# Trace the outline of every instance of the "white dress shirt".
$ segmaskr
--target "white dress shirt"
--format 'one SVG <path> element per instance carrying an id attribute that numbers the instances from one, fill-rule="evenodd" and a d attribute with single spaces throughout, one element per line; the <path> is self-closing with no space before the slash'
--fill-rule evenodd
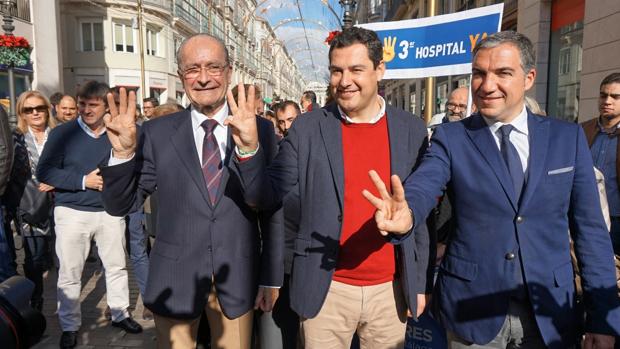
<path id="1" fill-rule="evenodd" d="M 227 126 L 224 125 L 224 122 L 228 116 L 228 107 L 225 103 L 220 110 L 212 117 L 218 123 L 214 130 L 214 134 L 219 147 L 221 159 L 224 160 L 228 139 L 228 133 Z M 194 137 L 194 142 L 200 163 L 202 165 L 202 149 L 204 140 L 205 132 L 204 128 L 201 125 L 203 121 L 209 119 L 206 115 L 200 112 L 192 106 L 191 109 L 191 116 L 192 130 Z M 134 157 L 132 156 L 126 159 L 115 158 L 112 151 L 108 164 L 110 166 L 118 165 L 130 160 Z"/>
<path id="2" fill-rule="evenodd" d="M 512 125 L 514 128 L 509 137 L 511 142 L 517 150 L 522 166 L 524 173 L 527 169 L 529 157 L 529 142 L 528 119 L 527 111 L 524 105 L 520 114 L 508 124 Z M 500 129 L 501 126 L 506 125 L 504 123 L 487 118 L 483 116 L 483 118 L 489 127 L 497 146 L 501 151 L 501 145 L 502 137 Z"/>
<path id="3" fill-rule="evenodd" d="M 384 99 L 379 94 L 378 96 L 381 106 L 381 107 L 378 114 L 373 117 L 368 123 L 370 124 L 374 124 L 378 122 L 385 114 L 386 104 Z M 347 123 L 363 123 L 361 122 L 352 120 L 338 105 L 338 110 L 341 116 L 345 121 Z"/>
<path id="4" fill-rule="evenodd" d="M 44 132 L 44 137 L 41 143 L 38 143 L 37 139 L 32 130 L 28 125 L 28 131 L 32 137 L 34 141 L 37 152 L 39 156 L 40 156 L 48 138 L 50 128 L 47 126 Z"/>
<path id="5" fill-rule="evenodd" d="M 226 154 L 226 150 L 228 139 L 228 130 L 224 123 L 229 114 L 229 110 L 226 102 L 213 117 L 209 118 L 217 121 L 217 125 L 214 130 L 214 135 L 218 144 L 222 161 L 224 160 Z M 192 106 L 191 109 L 191 119 L 195 145 L 201 165 L 202 163 L 202 153 L 204 138 L 206 133 L 204 129 L 201 125 L 203 121 L 209 119 L 206 115 L 200 112 Z"/>

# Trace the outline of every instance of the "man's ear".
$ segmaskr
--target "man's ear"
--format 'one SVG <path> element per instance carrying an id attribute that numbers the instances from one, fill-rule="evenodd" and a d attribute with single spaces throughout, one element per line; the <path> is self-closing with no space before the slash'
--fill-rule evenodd
<path id="1" fill-rule="evenodd" d="M 525 90 L 527 91 L 532 88 L 533 84 L 534 85 L 537 74 L 537 72 L 535 68 L 531 68 L 530 71 L 525 74 Z"/>
<path id="2" fill-rule="evenodd" d="M 377 82 L 381 81 L 382 80 L 386 70 L 385 62 L 382 60 L 381 60 L 375 69 L 377 77 Z"/>

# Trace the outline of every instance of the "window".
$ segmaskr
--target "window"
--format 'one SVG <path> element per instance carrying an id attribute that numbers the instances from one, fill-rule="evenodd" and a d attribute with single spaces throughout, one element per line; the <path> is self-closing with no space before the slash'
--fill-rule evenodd
<path id="1" fill-rule="evenodd" d="M 183 40 L 182 38 L 176 37 L 174 39 L 174 55 L 173 53 L 174 59 L 174 63 L 178 63 L 177 60 L 177 53 L 180 46 Z"/>
<path id="2" fill-rule="evenodd" d="M 568 74 L 570 72 L 571 58 L 571 47 L 567 47 L 560 50 L 559 59 L 559 74 L 562 75 Z"/>
<path id="3" fill-rule="evenodd" d="M 80 22 L 81 51 L 104 51 L 103 36 L 103 26 L 101 22 Z"/>
<path id="4" fill-rule="evenodd" d="M 134 30 L 131 25 L 127 24 L 115 23 L 114 26 L 114 37 L 115 51 L 120 52 L 127 52 L 131 53 L 135 52 L 135 47 L 134 43 L 135 35 Z"/>
<path id="5" fill-rule="evenodd" d="M 159 36 L 159 32 L 151 28 L 147 28 L 146 33 L 146 46 L 147 50 L 146 51 L 147 55 L 157 56 L 159 52 L 159 41 L 158 43 Z"/>

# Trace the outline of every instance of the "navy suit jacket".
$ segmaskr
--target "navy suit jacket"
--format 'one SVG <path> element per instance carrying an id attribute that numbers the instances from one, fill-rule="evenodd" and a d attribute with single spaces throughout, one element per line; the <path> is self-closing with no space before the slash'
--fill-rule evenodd
<path id="1" fill-rule="evenodd" d="M 267 170 L 263 158 L 265 153 L 260 150 L 252 159 L 237 164 L 243 181 L 247 199 L 258 206 L 267 208 L 277 206 L 292 188 L 298 190 L 300 206 L 299 230 L 295 240 L 291 279 L 291 306 L 301 317 L 312 318 L 318 314 L 326 297 L 337 264 L 343 211 L 344 179 L 341 120 L 336 103 L 322 109 L 312 111 L 297 118 L 288 134 L 281 143 L 278 155 Z M 386 106 L 390 150 L 391 172 L 403 178 L 409 175 L 427 146 L 427 132 L 422 120 L 409 113 Z M 429 257 L 429 235 L 425 225 L 420 225 L 416 230 L 413 238 L 391 240 L 396 244 L 397 264 L 407 304 L 415 315 L 417 302 L 416 295 L 430 291 L 432 287 L 427 287 L 427 277 Z M 360 192 L 360 200 L 364 200 Z"/>
<path id="2" fill-rule="evenodd" d="M 229 129 L 228 141 L 222 177 L 215 205 L 210 202 L 194 141 L 190 112 L 186 110 L 144 123 L 135 157 L 132 161 L 115 166 L 102 166 L 101 171 L 104 181 L 103 199 L 106 211 L 113 215 L 122 216 L 132 211 L 132 207 L 139 207 L 147 196 L 158 189 L 157 237 L 150 258 L 149 276 L 143 303 L 155 313 L 172 318 L 198 318 L 205 306 L 213 275 L 218 298 L 225 316 L 235 318 L 249 311 L 253 306 L 258 285 L 279 286 L 283 283 L 283 231 L 281 210 L 257 211 L 245 202 L 239 178 L 228 167 L 234 154 L 234 144 Z M 277 151 L 277 143 L 272 123 L 264 119 L 257 118 L 261 148 L 268 154 L 263 160 L 268 163 Z M 259 230 L 259 220 L 267 219 L 269 229 Z"/>
<path id="3" fill-rule="evenodd" d="M 407 200 L 417 220 L 425 217 L 436 204 L 435 200 L 446 184 L 453 195 L 452 200 L 457 228 L 449 243 L 439 273 L 433 298 L 436 314 L 445 327 L 472 343 L 485 344 L 495 337 L 504 322 L 512 292 L 523 285 L 515 273 L 521 262 L 530 302 L 543 338 L 550 348 L 565 348 L 574 344 L 580 332 L 583 314 L 577 309 L 569 244 L 569 229 L 573 239 L 584 282 L 584 305 L 587 313 L 586 331 L 611 334 L 620 331 L 620 313 L 616 291 L 611 241 L 601 212 L 591 157 L 583 131 L 578 125 L 536 115 L 528 111 L 529 147 L 530 151 L 527 182 L 519 202 L 515 197 L 510 175 L 492 134 L 481 116 L 475 115 L 460 122 L 441 125 L 435 129 L 429 150 L 416 171 L 406 180 L 405 187 Z M 520 258 L 511 258 L 510 253 L 519 254 Z"/>

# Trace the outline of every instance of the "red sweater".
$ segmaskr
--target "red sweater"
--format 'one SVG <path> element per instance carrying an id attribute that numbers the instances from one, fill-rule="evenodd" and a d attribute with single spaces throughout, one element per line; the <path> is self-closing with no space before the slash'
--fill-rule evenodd
<path id="1" fill-rule="evenodd" d="M 344 205 L 339 257 L 336 270 L 333 279 L 347 284 L 359 286 L 375 285 L 394 280 L 395 274 L 395 258 L 394 247 L 384 239 L 377 229 L 374 217 L 375 208 L 362 196 L 362 189 L 368 189 L 378 197 L 378 193 L 369 177 L 368 170 L 375 169 L 390 191 L 390 149 L 387 122 L 385 114 L 376 124 L 342 124 L 342 134 L 344 169 Z"/>

